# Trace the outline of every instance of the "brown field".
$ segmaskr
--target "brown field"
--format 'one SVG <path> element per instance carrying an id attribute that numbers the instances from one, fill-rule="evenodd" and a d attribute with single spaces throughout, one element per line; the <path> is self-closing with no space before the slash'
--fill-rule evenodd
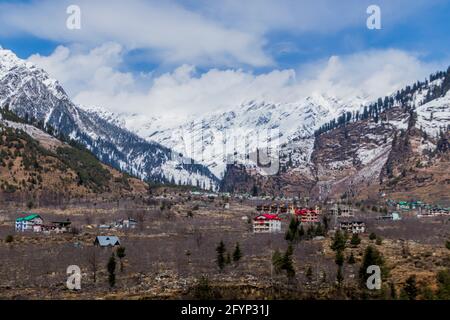
<path id="1" fill-rule="evenodd" d="M 253 234 L 249 223 L 241 218 L 254 216 L 254 203 L 231 200 L 230 209 L 223 209 L 223 199 L 195 200 L 184 194 L 173 194 L 164 198 L 147 201 L 139 200 L 101 201 L 75 205 L 33 209 L 47 221 L 60 221 L 69 218 L 78 232 L 62 234 L 15 233 L 14 220 L 25 208 L 5 207 L 0 209 L 0 299 L 178 299 L 195 297 L 194 292 L 199 277 L 206 276 L 216 293 L 215 297 L 252 299 L 283 298 L 327 299 L 350 298 L 358 286 L 358 271 L 363 252 L 367 245 L 372 242 L 382 253 L 390 270 L 389 280 L 399 289 L 410 274 L 417 274 L 419 284 L 435 289 L 435 272 L 450 266 L 449 250 L 445 248 L 445 241 L 450 237 L 450 222 L 448 218 L 418 219 L 414 217 L 406 217 L 401 221 L 379 221 L 375 219 L 376 213 L 368 212 L 360 213 L 358 218 L 366 220 L 368 231 L 362 237 L 362 243 L 356 248 L 345 249 L 345 257 L 352 251 L 356 259 L 356 265 L 344 264 L 344 292 L 335 289 L 336 269 L 333 252 L 330 248 L 330 237 L 318 240 L 304 240 L 294 247 L 294 261 L 296 275 L 295 280 L 288 283 L 284 275 L 278 275 L 273 272 L 271 257 L 276 249 L 284 252 L 288 246 L 283 234 L 289 224 L 288 217 L 282 223 L 283 232 L 279 234 Z M 123 272 L 117 271 L 117 280 L 115 288 L 109 289 L 106 267 L 109 258 L 115 249 L 94 247 L 95 235 L 118 235 L 126 252 Z M 230 253 L 238 241 L 244 256 L 238 264 L 231 263 L 220 273 L 215 261 L 216 255 L 215 248 L 222 239 Z M 136 229 L 100 231 L 95 225 L 107 223 L 126 217 L 133 217 L 140 223 Z M 79 265 L 82 271 L 82 289 L 78 292 L 69 291 L 65 285 L 67 277 L 66 270 L 69 265 Z M 376 245 L 367 237 L 371 231 L 384 238 L 381 245 Z M 6 243 L 6 235 L 14 235 L 13 243 Z M 309 266 L 313 275 L 305 275 Z M 97 269 L 95 283 L 93 269 Z M 192 212 L 192 217 L 188 217 L 188 212 Z"/>

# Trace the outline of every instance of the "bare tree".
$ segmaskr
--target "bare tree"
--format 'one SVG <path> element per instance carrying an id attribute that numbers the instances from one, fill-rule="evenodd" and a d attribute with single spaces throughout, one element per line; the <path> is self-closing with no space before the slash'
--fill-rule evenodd
<path id="1" fill-rule="evenodd" d="M 96 277 L 98 269 L 98 257 L 97 248 L 94 246 L 87 251 L 87 257 L 88 263 L 92 272 L 93 276 L 93 282 L 96 283 Z"/>

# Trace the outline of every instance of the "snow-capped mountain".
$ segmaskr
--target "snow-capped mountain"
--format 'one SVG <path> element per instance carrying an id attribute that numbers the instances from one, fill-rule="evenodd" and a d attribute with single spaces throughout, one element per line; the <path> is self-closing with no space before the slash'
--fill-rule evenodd
<path id="1" fill-rule="evenodd" d="M 250 192 L 261 194 L 298 195 L 306 195 L 324 200 L 329 197 L 354 201 L 373 198 L 385 193 L 395 197 L 426 199 L 450 204 L 449 191 L 450 172 L 447 170 L 450 165 L 450 100 L 450 70 L 432 75 L 429 81 L 419 82 L 357 110 L 326 122 L 315 132 L 310 157 L 305 166 L 292 161 L 293 155 L 302 154 L 302 150 L 294 145 L 281 148 L 281 156 L 286 158 L 278 175 L 263 177 L 242 166 L 230 167 L 222 181 L 222 189 L 229 191 Z"/>
<path id="2" fill-rule="evenodd" d="M 293 103 L 274 103 L 263 101 L 252 101 L 230 108 L 227 112 L 214 113 L 206 115 L 196 115 L 180 123 L 169 123 L 163 119 L 154 118 L 144 122 L 134 116 L 121 115 L 126 127 L 133 128 L 136 134 L 148 140 L 153 140 L 205 165 L 219 178 L 223 177 L 227 164 L 238 162 L 252 166 L 251 155 L 258 149 L 267 150 L 273 155 L 284 145 L 295 146 L 298 151 L 292 160 L 299 166 L 306 166 L 310 158 L 314 142 L 314 132 L 319 126 L 344 112 L 356 110 L 366 101 L 360 97 L 349 102 L 317 94 Z"/>
<path id="3" fill-rule="evenodd" d="M 8 108 L 22 118 L 53 131 L 55 135 L 68 137 L 77 141 L 82 144 L 97 156 L 101 161 L 146 180 L 172 182 L 183 184 L 197 185 L 206 188 L 216 188 L 218 182 L 214 175 L 206 168 L 200 165 L 191 163 L 189 159 L 182 161 L 178 161 L 170 149 L 150 140 L 146 140 L 125 129 L 122 123 L 108 113 L 96 109 L 77 106 L 70 99 L 60 84 L 43 70 L 30 63 L 20 59 L 11 51 L 0 48 L 0 107 Z"/>

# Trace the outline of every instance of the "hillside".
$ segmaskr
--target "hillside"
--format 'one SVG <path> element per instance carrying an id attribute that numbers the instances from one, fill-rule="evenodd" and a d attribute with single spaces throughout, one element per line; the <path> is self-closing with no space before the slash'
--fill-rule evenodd
<path id="1" fill-rule="evenodd" d="M 57 202 L 61 199 L 86 198 L 102 195 L 107 198 L 118 197 L 124 197 L 134 195 L 144 195 L 147 191 L 147 185 L 143 182 L 120 172 L 100 162 L 88 151 L 81 146 L 74 143 L 65 143 L 55 138 L 43 131 L 27 124 L 9 120 L 16 117 L 11 113 L 3 109 L 0 120 L 0 195 L 5 200 L 23 200 L 38 201 L 43 205 Z"/>
<path id="2" fill-rule="evenodd" d="M 101 161 L 117 169 L 128 173 L 147 181 L 167 183 L 171 182 L 194 185 L 203 185 L 207 188 L 215 188 L 217 184 L 217 179 L 208 169 L 201 165 L 193 164 L 189 160 L 182 162 L 173 157 L 171 149 L 151 140 L 146 140 L 129 131 L 118 122 L 94 108 L 81 107 L 73 103 L 57 80 L 53 79 L 43 70 L 28 62 L 18 58 L 12 51 L 0 49 L 0 108 L 8 108 L 28 123 L 51 131 L 53 135 L 58 136 L 62 135 L 78 142 L 92 152 Z"/>
<path id="3" fill-rule="evenodd" d="M 254 194 L 272 194 L 310 197 L 324 200 L 330 197 L 345 199 L 378 199 L 382 194 L 401 199 L 413 198 L 433 202 L 450 203 L 449 149 L 448 145 L 450 118 L 450 96 L 449 91 L 450 71 L 430 75 L 430 80 L 417 83 L 364 108 L 360 111 L 344 113 L 336 119 L 332 119 L 316 130 L 314 137 L 298 137 L 299 143 L 282 144 L 280 152 L 280 169 L 277 175 L 263 177 L 255 171 L 244 166 L 229 166 L 222 183 L 222 190 L 248 192 Z M 312 139 L 313 143 L 310 154 L 305 154 L 304 146 L 306 141 Z M 310 158 L 305 162 L 296 160 L 302 157 Z"/>

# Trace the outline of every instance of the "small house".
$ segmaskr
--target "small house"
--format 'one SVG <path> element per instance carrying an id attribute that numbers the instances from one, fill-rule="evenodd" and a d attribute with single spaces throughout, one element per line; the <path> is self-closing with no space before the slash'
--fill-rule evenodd
<path id="1" fill-rule="evenodd" d="M 281 219 L 275 214 L 261 214 L 253 219 L 253 232 L 256 233 L 274 233 L 281 232 Z"/>
<path id="2" fill-rule="evenodd" d="M 366 229 L 366 226 L 364 222 L 360 221 L 348 221 L 346 222 L 340 222 L 339 227 L 341 230 L 350 233 L 355 234 L 364 233 Z"/>
<path id="3" fill-rule="evenodd" d="M 30 215 L 23 217 L 17 218 L 15 222 L 15 230 L 20 232 L 29 231 L 34 231 L 34 226 L 42 225 L 43 224 L 43 220 L 41 216 L 37 214 L 30 214 Z"/>
<path id="4" fill-rule="evenodd" d="M 339 204 L 340 205 L 336 204 L 335 205 L 331 207 L 329 211 L 331 215 L 339 217 L 353 217 L 354 215 L 354 210 L 351 206 L 347 205 Z"/>
<path id="5" fill-rule="evenodd" d="M 93 244 L 102 247 L 107 247 L 111 246 L 112 247 L 120 245 L 120 241 L 118 237 L 116 236 L 97 236 Z"/>
<path id="6" fill-rule="evenodd" d="M 388 220 L 397 221 L 401 220 L 401 217 L 399 213 L 397 212 L 392 212 L 392 213 L 380 216 L 376 219 L 381 220 Z"/>
<path id="7" fill-rule="evenodd" d="M 56 233 L 66 233 L 71 231 L 71 229 L 70 224 L 71 226 L 71 221 L 69 220 L 65 221 L 60 221 L 52 222 L 53 226 L 53 231 Z"/>
<path id="8" fill-rule="evenodd" d="M 309 208 L 299 209 L 295 209 L 295 216 L 299 219 L 301 223 L 317 223 L 321 220 L 319 218 L 320 214 L 320 210 L 317 206 L 315 209 Z"/>
<path id="9" fill-rule="evenodd" d="M 448 208 L 434 207 L 430 207 L 426 210 L 421 210 L 421 212 L 416 216 L 420 218 L 425 217 L 447 216 L 449 216 L 450 215 L 450 211 Z"/>

